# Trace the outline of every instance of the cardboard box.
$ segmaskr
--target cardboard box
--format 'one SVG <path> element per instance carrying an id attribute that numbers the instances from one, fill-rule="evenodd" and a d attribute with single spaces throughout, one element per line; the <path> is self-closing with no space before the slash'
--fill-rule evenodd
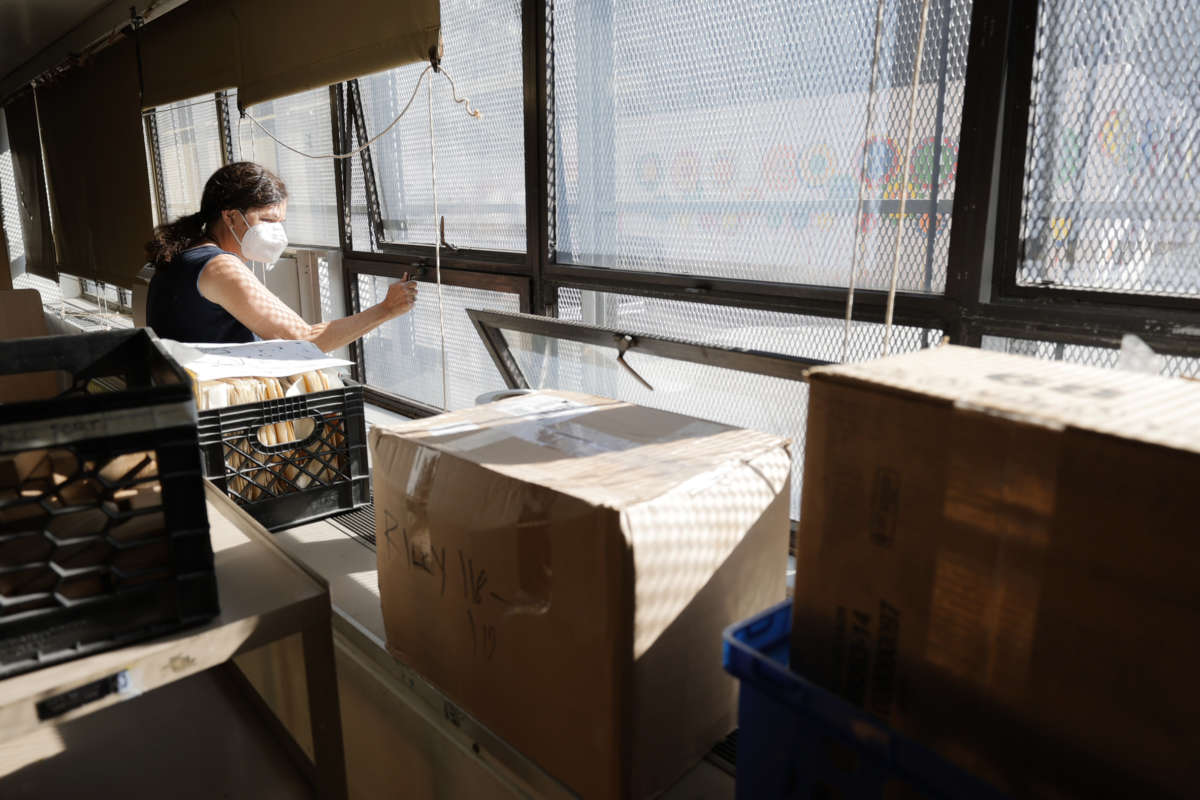
<path id="1" fill-rule="evenodd" d="M 371 432 L 380 590 L 388 647 L 484 724 L 571 789 L 586 798 L 647 797 L 666 788 L 736 726 L 736 686 L 721 668 L 721 629 L 785 597 L 790 461 L 787 441 L 778 437 L 585 395 L 544 392 Z"/>
<path id="2" fill-rule="evenodd" d="M 1200 634 L 1200 385 L 1168 378 L 1075 366 L 954 346 L 860 364 L 818 369 L 811 372 L 804 487 L 798 540 L 792 659 L 797 671 L 846 696 L 1016 796 L 1079 797 L 1189 795 L 1200 785 L 1200 684 L 1195 680 Z"/>

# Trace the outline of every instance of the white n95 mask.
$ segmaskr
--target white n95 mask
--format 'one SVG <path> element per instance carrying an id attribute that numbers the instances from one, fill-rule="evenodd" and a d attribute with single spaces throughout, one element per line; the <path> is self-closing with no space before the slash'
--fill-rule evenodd
<path id="1" fill-rule="evenodd" d="M 248 260 L 261 262 L 267 265 L 273 265 L 279 258 L 288 245 L 288 239 L 282 224 L 278 222 L 260 222 L 254 225 L 250 226 L 244 215 L 238 211 L 248 228 L 244 236 L 238 241 L 244 257 Z"/>

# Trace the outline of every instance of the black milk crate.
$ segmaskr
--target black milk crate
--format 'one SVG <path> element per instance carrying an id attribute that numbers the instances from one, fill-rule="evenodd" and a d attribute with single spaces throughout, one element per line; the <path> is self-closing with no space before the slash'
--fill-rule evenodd
<path id="1" fill-rule="evenodd" d="M 146 329 L 0 341 L 0 678 L 209 621 L 219 610 L 190 379 Z"/>
<path id="2" fill-rule="evenodd" d="M 344 387 L 290 397 L 256 402 L 199 412 L 199 438 L 205 475 L 268 530 L 274 532 L 364 506 L 370 502 L 370 479 L 368 471 L 363 392 L 360 384 L 344 379 Z M 263 426 L 290 421 L 294 425 L 303 420 L 311 420 L 312 430 L 296 441 L 265 445 L 258 432 Z"/>

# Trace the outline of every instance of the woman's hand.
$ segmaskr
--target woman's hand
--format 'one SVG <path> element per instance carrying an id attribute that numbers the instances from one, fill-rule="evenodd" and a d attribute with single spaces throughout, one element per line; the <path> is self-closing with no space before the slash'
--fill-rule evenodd
<path id="1" fill-rule="evenodd" d="M 409 279 L 406 272 L 403 278 L 389 287 L 387 294 L 381 304 L 385 307 L 391 317 L 398 317 L 408 312 L 416 302 L 418 292 L 417 283 Z"/>

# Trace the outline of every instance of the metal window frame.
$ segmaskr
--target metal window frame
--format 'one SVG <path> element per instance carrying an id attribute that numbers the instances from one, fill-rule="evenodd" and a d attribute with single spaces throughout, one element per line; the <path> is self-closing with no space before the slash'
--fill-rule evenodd
<path id="1" fill-rule="evenodd" d="M 149 147 L 150 157 L 151 176 L 154 190 L 154 203 L 156 207 L 159 224 L 165 224 L 170 221 L 167 215 L 167 205 L 160 138 L 158 133 L 157 118 L 158 108 L 152 108 L 142 115 L 144 135 Z"/>
<path id="2" fill-rule="evenodd" d="M 808 369 L 828 365 L 832 362 L 741 348 L 719 347 L 688 340 L 642 333 L 629 329 L 620 329 L 534 315 L 468 309 L 467 313 L 509 389 L 531 388 L 512 354 L 505 332 L 510 331 L 616 349 L 703 365 L 804 382 Z"/>
<path id="3" fill-rule="evenodd" d="M 975 0 L 972 5 L 956 181 L 945 290 L 943 294 L 902 292 L 895 295 L 895 324 L 944 330 L 952 343 L 979 347 L 984 334 L 1106 347 L 1118 346 L 1123 333 L 1135 333 L 1163 355 L 1200 356 L 1200 303 L 1192 299 L 1016 286 L 1025 151 L 1039 0 Z M 710 277 L 696 264 L 690 274 L 636 272 L 595 264 L 562 263 L 556 255 L 556 146 L 554 138 L 554 0 L 522 0 L 522 50 L 527 250 L 523 253 L 466 250 L 442 251 L 443 281 L 458 275 L 488 275 L 523 280 L 529 303 L 521 308 L 548 319 L 556 318 L 559 289 L 572 288 L 844 319 L 847 288 Z M 339 215 L 347 292 L 353 294 L 357 272 L 396 275 L 433 266 L 433 246 L 389 244 L 372 253 L 353 250 L 348 212 Z M 855 292 L 853 320 L 877 323 L 884 321 L 887 292 L 861 289 Z M 336 142 L 351 141 L 345 112 L 333 114 Z M 349 193 L 349 171 L 339 171 L 343 193 Z"/>
<path id="4" fill-rule="evenodd" d="M 1200 312 L 1200 297 L 1154 295 L 1131 292 L 1021 285 L 1017 282 L 1024 250 L 1020 235 L 1024 200 L 1025 174 L 1036 52 L 1038 14 L 1041 4 L 1036 0 L 1013 0 L 1012 21 L 1009 26 L 1009 41 L 1003 97 L 1003 139 L 999 155 L 1001 162 L 997 223 L 993 242 L 997 255 L 993 284 L 994 295 L 1001 299 L 1063 305 L 1092 304 L 1098 312 L 1104 307 L 1121 306 L 1139 309 L 1144 316 L 1152 316 L 1158 312 L 1176 310 Z"/>

